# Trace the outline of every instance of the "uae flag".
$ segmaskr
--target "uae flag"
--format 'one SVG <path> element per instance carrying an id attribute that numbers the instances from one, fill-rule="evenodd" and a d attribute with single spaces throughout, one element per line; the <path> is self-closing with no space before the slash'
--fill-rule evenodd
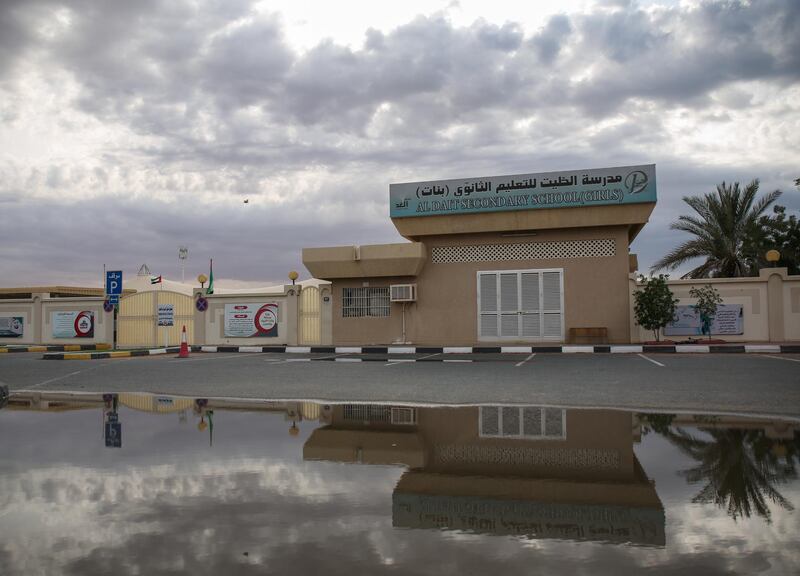
<path id="1" fill-rule="evenodd" d="M 213 286 L 214 281 L 213 270 L 213 259 L 211 259 L 210 262 L 210 270 L 209 275 L 208 286 L 206 292 L 207 296 L 208 294 L 212 294 L 214 293 Z"/>
<path id="2" fill-rule="evenodd" d="M 158 284 L 162 283 L 162 276 L 160 275 L 158 276 L 151 276 L 150 280 L 151 284 Z"/>

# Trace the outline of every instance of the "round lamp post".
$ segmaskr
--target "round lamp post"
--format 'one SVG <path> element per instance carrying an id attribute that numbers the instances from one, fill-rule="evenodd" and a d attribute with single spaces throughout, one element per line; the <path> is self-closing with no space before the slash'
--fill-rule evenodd
<path id="1" fill-rule="evenodd" d="M 295 285 L 295 282 L 299 275 L 298 272 L 294 271 L 289 271 L 288 278 L 292 281 L 292 285 Z"/>
<path id="2" fill-rule="evenodd" d="M 767 251 L 766 256 L 767 261 L 771 263 L 774 268 L 780 259 L 780 252 L 774 249 L 770 249 L 772 250 Z"/>
<path id="3" fill-rule="evenodd" d="M 208 281 L 207 275 L 201 274 L 197 276 L 197 280 L 201 285 L 201 290 L 203 289 L 204 285 L 204 283 Z"/>

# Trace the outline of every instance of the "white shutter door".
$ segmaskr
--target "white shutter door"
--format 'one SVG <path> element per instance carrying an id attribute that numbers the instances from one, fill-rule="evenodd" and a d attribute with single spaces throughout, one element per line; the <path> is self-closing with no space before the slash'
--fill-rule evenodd
<path id="1" fill-rule="evenodd" d="M 522 272 L 520 276 L 521 324 L 521 334 L 523 338 L 541 338 L 540 290 L 540 274 L 533 272 Z"/>
<path id="2" fill-rule="evenodd" d="M 562 305 L 563 297 L 561 289 L 561 272 L 542 272 L 542 311 L 543 315 L 542 330 L 542 337 L 545 339 L 551 339 L 562 340 L 562 318 L 563 310 Z"/>
<path id="3" fill-rule="evenodd" d="M 519 336 L 519 289 L 518 272 L 500 274 L 500 295 L 501 329 L 500 336 L 505 337 L 513 337 L 515 338 Z"/>
<path id="4" fill-rule="evenodd" d="M 499 335 L 498 294 L 497 286 L 498 280 L 496 273 L 481 273 L 479 276 L 479 299 L 480 321 L 479 329 L 481 337 L 496 337 Z"/>

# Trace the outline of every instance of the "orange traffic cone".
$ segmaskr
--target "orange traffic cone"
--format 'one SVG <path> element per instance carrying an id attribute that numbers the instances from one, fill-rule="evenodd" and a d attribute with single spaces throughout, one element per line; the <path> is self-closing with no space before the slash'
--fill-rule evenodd
<path id="1" fill-rule="evenodd" d="M 182 330 L 181 343 L 178 358 L 189 358 L 190 352 L 187 342 L 186 329 L 184 324 Z"/>

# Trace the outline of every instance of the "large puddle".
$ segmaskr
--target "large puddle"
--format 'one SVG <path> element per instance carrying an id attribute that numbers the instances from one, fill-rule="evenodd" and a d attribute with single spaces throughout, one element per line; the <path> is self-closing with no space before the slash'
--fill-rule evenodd
<path id="1" fill-rule="evenodd" d="M 94 395 L 14 394 L 0 414 L 0 572 L 5 576 L 20 574 L 383 574 L 628 574 L 645 569 L 654 574 L 797 574 L 800 570 L 800 484 L 797 479 L 800 454 L 800 422 L 736 416 L 632 413 L 624 411 L 524 406 L 423 407 L 185 398 L 142 394 Z"/>

